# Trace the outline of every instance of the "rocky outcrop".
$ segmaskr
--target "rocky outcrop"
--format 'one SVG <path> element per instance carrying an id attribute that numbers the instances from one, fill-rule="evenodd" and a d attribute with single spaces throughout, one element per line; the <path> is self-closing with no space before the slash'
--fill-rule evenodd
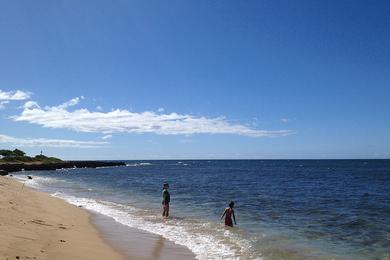
<path id="1" fill-rule="evenodd" d="M 0 164 L 0 175 L 5 175 L 9 172 L 28 171 L 54 170 L 65 168 L 89 168 L 108 167 L 121 166 L 125 166 L 125 162 L 107 161 L 62 161 L 64 162 L 53 163 L 31 164 L 25 163 L 27 164 L 19 163 L 15 164 L 11 163 L 7 164 Z"/>

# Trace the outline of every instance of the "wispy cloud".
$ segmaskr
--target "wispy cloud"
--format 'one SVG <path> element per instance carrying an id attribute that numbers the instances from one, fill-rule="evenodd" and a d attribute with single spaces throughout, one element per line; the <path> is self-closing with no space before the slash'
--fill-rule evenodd
<path id="1" fill-rule="evenodd" d="M 26 100 L 30 98 L 31 97 L 31 93 L 19 90 L 13 91 L 9 91 L 7 92 L 0 89 L 0 101 L 5 100 L 9 101 L 14 100 Z"/>
<path id="2" fill-rule="evenodd" d="M 22 90 L 10 91 L 7 92 L 0 89 L 0 109 L 4 109 L 6 104 L 7 104 L 11 101 L 22 100 L 26 100 L 30 98 L 31 94 L 32 93 L 21 91 Z"/>
<path id="3" fill-rule="evenodd" d="M 286 118 L 282 118 L 279 120 L 283 123 L 291 122 L 290 121 L 290 119 Z"/>
<path id="4" fill-rule="evenodd" d="M 27 101 L 23 106 L 24 109 L 27 109 L 40 108 L 40 107 L 37 102 L 33 101 Z"/>
<path id="5" fill-rule="evenodd" d="M 81 97 L 77 97 L 70 100 L 56 107 L 60 109 L 65 109 L 69 107 L 71 107 L 77 105 L 80 101 L 81 100 L 85 98 L 82 95 Z"/>
<path id="6" fill-rule="evenodd" d="M 97 132 L 107 134 L 126 132 L 127 133 L 153 133 L 161 135 L 180 135 L 203 134 L 231 134 L 254 137 L 273 137 L 290 135 L 293 132 L 289 130 L 278 130 L 274 131 L 257 129 L 244 125 L 240 124 L 231 123 L 223 117 L 209 118 L 183 114 L 174 113 L 164 114 L 151 111 L 139 112 L 139 113 L 121 109 L 116 109 L 109 112 L 93 111 L 84 108 L 71 111 L 69 107 L 78 104 L 82 98 L 75 98 L 65 103 L 57 106 L 42 108 L 36 103 L 27 102 L 21 114 L 11 117 L 15 121 L 23 121 L 43 126 L 49 128 L 57 128 L 68 129 L 81 132 Z"/>
<path id="7" fill-rule="evenodd" d="M 6 135 L 0 134 L 0 143 L 4 143 L 21 146 L 38 147 L 63 147 L 86 148 L 95 148 L 100 147 L 108 143 L 107 142 L 89 141 L 83 141 L 64 139 L 57 139 L 35 138 L 37 139 L 31 138 L 19 138 Z"/>
<path id="8" fill-rule="evenodd" d="M 101 139 L 106 140 L 107 139 L 111 139 L 112 137 L 112 135 L 106 135 L 102 137 L 101 138 Z"/>
<path id="9" fill-rule="evenodd" d="M 9 102 L 8 100 L 4 101 L 0 101 L 0 109 L 4 109 L 6 104 L 10 103 Z"/>

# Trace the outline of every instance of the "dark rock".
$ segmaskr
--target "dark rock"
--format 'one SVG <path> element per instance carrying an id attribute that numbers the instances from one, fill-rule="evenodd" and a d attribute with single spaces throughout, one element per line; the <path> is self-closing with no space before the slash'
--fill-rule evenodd
<path id="1" fill-rule="evenodd" d="M 62 162 L 53 163 L 33 164 L 14 163 L 10 164 L 0 164 L 0 175 L 6 175 L 10 172 L 16 172 L 24 170 L 25 171 L 31 171 L 54 170 L 59 169 L 76 168 L 91 168 L 108 167 L 125 166 L 125 162 L 115 161 L 64 161 Z M 4 172 L 4 174 L 1 173 Z"/>
<path id="2" fill-rule="evenodd" d="M 32 176 L 28 175 L 27 178 L 29 179 L 33 179 Z"/>
<path id="3" fill-rule="evenodd" d="M 4 176 L 8 174 L 8 171 L 0 169 L 0 176 Z"/>

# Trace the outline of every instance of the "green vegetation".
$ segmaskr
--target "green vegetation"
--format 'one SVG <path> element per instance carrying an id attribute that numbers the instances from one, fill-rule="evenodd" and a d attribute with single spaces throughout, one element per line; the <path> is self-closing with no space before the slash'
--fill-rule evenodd
<path id="1" fill-rule="evenodd" d="M 62 162 L 62 160 L 54 157 L 48 157 L 41 154 L 34 157 L 26 156 L 26 153 L 18 149 L 14 149 L 16 150 L 0 150 L 0 163 L 36 163 L 40 164 L 47 163 L 55 163 Z"/>

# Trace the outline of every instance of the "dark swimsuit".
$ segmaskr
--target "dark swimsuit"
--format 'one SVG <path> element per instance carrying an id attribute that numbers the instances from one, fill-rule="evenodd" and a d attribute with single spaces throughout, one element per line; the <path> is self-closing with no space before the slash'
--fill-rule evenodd
<path id="1" fill-rule="evenodd" d="M 230 208 L 229 207 L 226 211 L 225 221 L 225 225 L 228 226 L 233 227 L 232 216 L 232 212 L 234 211 Z"/>

